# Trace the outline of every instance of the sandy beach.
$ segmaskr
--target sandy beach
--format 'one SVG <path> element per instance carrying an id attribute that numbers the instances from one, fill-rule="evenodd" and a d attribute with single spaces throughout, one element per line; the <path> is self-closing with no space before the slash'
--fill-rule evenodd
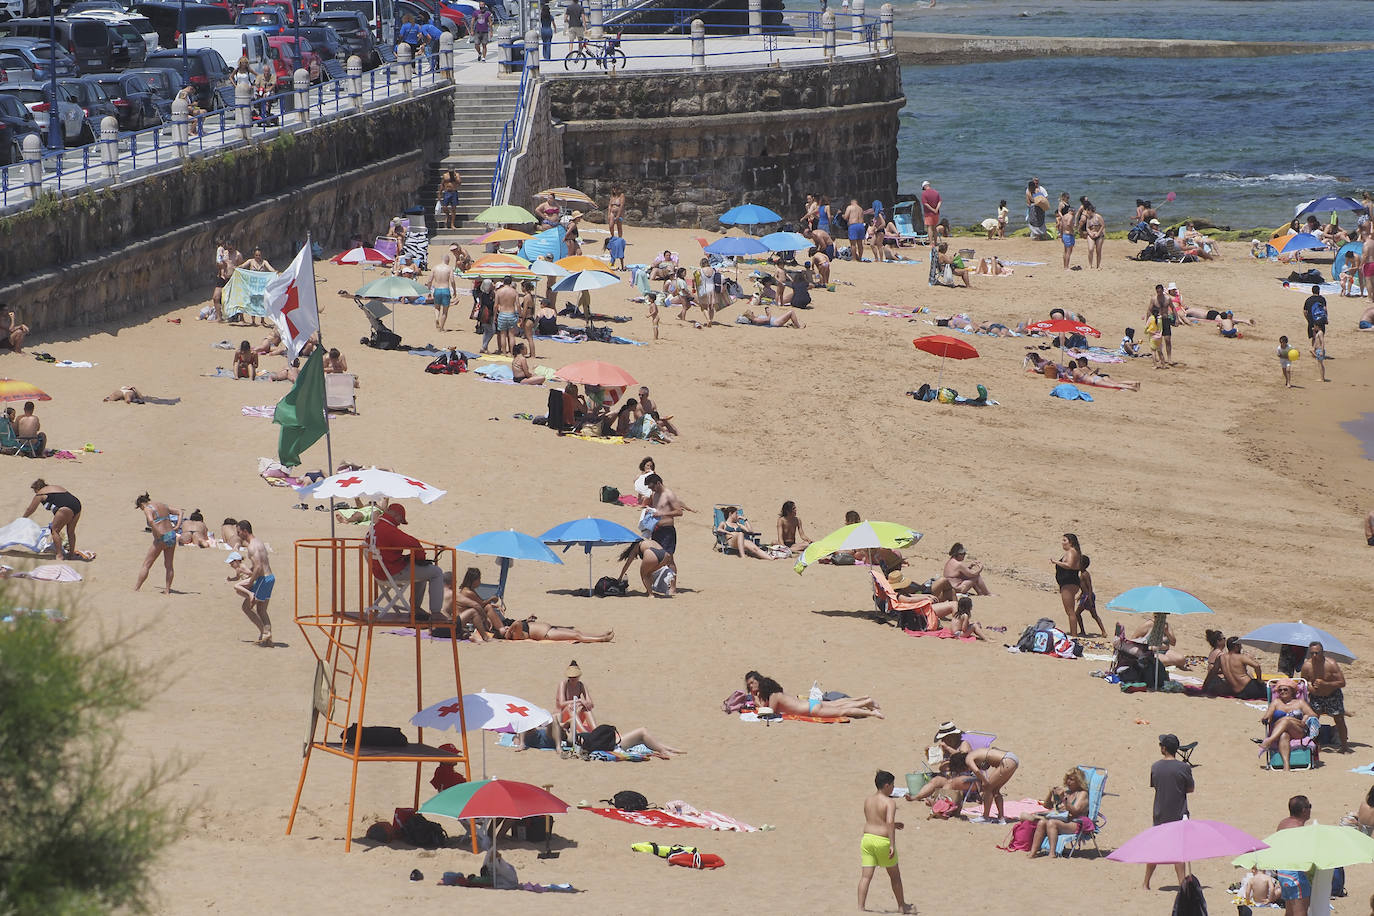
<path id="1" fill-rule="evenodd" d="M 1128 242 L 1107 242 L 1104 270 L 1062 271 L 1058 243 L 958 239 L 979 254 L 1041 264 L 964 289 L 928 288 L 924 248 L 915 264 L 835 264 L 836 292 L 818 291 L 803 330 L 725 326 L 697 329 L 665 312 L 658 342 L 629 283 L 592 293 L 596 310 L 633 317 L 616 331 L 648 346 L 538 343 L 537 366 L 603 359 L 633 373 L 684 434 L 669 446 L 564 439 L 512 415 L 544 412 L 545 390 L 424 374 L 425 358 L 359 347 L 366 319 L 334 290 L 360 286 L 360 268 L 316 263 L 326 345 L 340 346 L 360 380 L 358 415 L 333 422 L 333 459 L 397 468 L 449 491 L 438 503 L 407 505 L 412 535 L 452 546 L 474 533 L 510 526 L 535 535 L 564 520 L 597 514 L 633 526 L 634 511 L 597 502 L 602 484 L 630 492 L 640 458 L 652 454 L 667 485 L 695 510 L 679 526 L 680 595 L 675 600 L 574 598 L 587 579 L 581 551 L 568 552 L 565 566 L 516 564 L 506 598 L 513 615 L 617 633 L 609 645 L 461 644 L 463 689 L 508 692 L 549 707 L 568 660 L 578 660 L 601 722 L 650 731 L 690 753 L 667 762 L 597 763 L 487 745 L 488 773 L 543 785 L 572 805 L 633 788 L 657 803 L 678 799 L 774 830 L 743 834 L 642 828 L 573 810 L 555 821 L 557 859 L 537 860 L 535 844 L 504 846 L 522 881 L 573 883 L 577 897 L 438 887 L 442 871 L 476 872 L 481 859 L 464 849 L 343 848 L 348 767 L 338 759 L 314 759 L 293 836 L 283 835 L 300 765 L 315 660 L 292 619 L 294 540 L 328 535 L 326 513 L 292 509 L 293 495 L 258 478 L 257 458 L 276 455 L 277 426 L 239 410 L 278 402 L 290 386 L 203 377 L 232 359 L 215 341 L 261 340 L 267 332 L 196 321 L 200 300 L 131 324 L 30 340 L 29 349 L 98 366 L 64 369 L 5 352 L 0 374 L 35 383 L 53 396 L 38 411 L 54 448 L 98 448 L 71 461 L 7 459 L 3 522 L 25 510 L 35 476 L 68 488 L 84 501 L 79 546 L 99 552 L 82 585 L 40 585 L 32 601 L 71 603 L 81 639 L 131 634 L 128 650 L 166 678 L 160 698 L 128 721 L 122 763 L 134 771 L 178 754 L 187 766 L 167 794 L 196 811 L 155 872 L 160 913 L 322 912 L 480 906 L 491 912 L 843 912 L 853 910 L 864 799 L 876 769 L 912 772 L 941 721 L 992 734 L 1022 759 L 1007 798 L 1042 797 L 1073 764 L 1107 768 L 1103 854 L 1151 824 L 1148 772 L 1161 732 L 1200 742 L 1192 814 L 1269 835 L 1293 793 L 1306 793 L 1324 824 L 1357 807 L 1371 780 L 1347 771 L 1374 758 L 1365 722 L 1372 690 L 1360 662 L 1346 666 L 1354 755 L 1323 754 L 1324 767 L 1290 774 L 1261 771 L 1255 753 L 1259 712 L 1236 700 L 1126 693 L 1088 674 L 1105 662 L 1007 654 L 1002 647 L 1042 615 L 1064 622 L 1051 564 L 1063 532 L 1076 532 L 1090 558 L 1100 605 L 1131 586 L 1165 583 L 1198 594 L 1216 613 L 1173 621 L 1184 652 L 1205 656 L 1204 628 L 1239 634 L 1267 622 L 1301 619 L 1337 634 L 1358 654 L 1374 653 L 1367 547 L 1360 530 L 1369 464 L 1340 423 L 1368 410 L 1374 335 L 1354 332 L 1359 301 L 1331 298 L 1329 384 L 1321 384 L 1305 344 L 1301 295 L 1274 282 L 1293 268 L 1252 260 L 1244 243 L 1224 244 L 1224 260 L 1186 265 L 1133 263 Z M 756 528 L 771 534 L 781 502 L 793 499 L 812 539 L 838 528 L 848 509 L 923 531 L 906 573 L 918 582 L 936 575 L 955 540 L 985 564 L 994 596 L 976 601 L 975 619 L 1008 630 L 989 644 L 913 638 L 873 621 L 869 571 L 725 557 L 712 551 L 711 505 L 741 503 Z M 855 315 L 865 301 L 1015 324 L 1061 305 L 1083 312 L 1112 348 L 1141 318 L 1154 283 L 1173 280 L 1189 305 L 1232 310 L 1259 323 L 1228 341 L 1209 324 L 1175 330 L 1175 368 L 1158 372 L 1146 358 L 1099 367 L 1117 378 L 1142 380 L 1140 392 L 1092 389 L 1093 404 L 1050 398 L 1051 383 L 1021 369 L 1031 339 L 968 337 L 982 357 L 945 365 L 943 383 L 969 395 L 980 382 L 1001 406 L 980 408 L 916 402 L 905 393 L 935 379 L 939 361 L 912 348 L 912 338 L 938 332 L 926 320 Z M 1008 827 L 928 820 L 925 806 L 901 802 L 898 847 L 907 894 L 923 913 L 1168 912 L 1175 878 L 1165 865 L 1149 893 L 1138 891 L 1141 869 L 1092 857 L 1056 862 L 998 851 Z M 222 517 L 248 518 L 272 550 L 278 585 L 270 610 L 279 647 L 261 650 L 226 583 L 222 550 L 178 549 L 176 595 L 130 589 L 149 542 L 133 500 L 143 491 L 176 507 L 202 510 L 213 531 Z M 877 698 L 887 717 L 837 724 L 744 725 L 719 706 L 753 668 L 804 696 L 810 685 Z M 413 711 L 412 640 L 378 636 L 368 723 L 403 725 Z M 411 768 L 374 764 L 360 776 L 355 837 L 411 800 Z M 462 295 L 441 337 L 428 307 L 400 306 L 395 327 L 409 345 L 479 347 Z M 726 860 L 716 872 L 675 868 L 628 848 L 643 841 L 691 843 Z M 628 228 L 631 263 L 669 247 L 695 260 L 699 232 Z M 1214 912 L 1225 911 L 1240 870 L 1216 860 L 1194 864 Z M 1274 351 L 1280 333 L 1304 349 L 1285 391 Z M 104 404 L 110 389 L 130 384 L 173 405 Z M 1374 869 L 1349 869 L 1352 906 L 1374 892 Z M 885 877 L 875 876 L 869 908 L 895 910 Z M 615 574 L 620 564 L 608 548 L 594 553 L 596 576 Z M 439 671 L 448 647 L 425 642 L 427 671 Z M 305 469 L 325 466 L 323 442 L 306 452 Z M 493 581 L 496 563 L 458 555 Z M 480 733 L 471 733 L 474 775 L 481 776 Z M 436 676 L 425 703 L 452 695 Z M 1107 626 L 1144 620 L 1103 611 Z M 280 268 L 291 253 L 266 252 Z"/>

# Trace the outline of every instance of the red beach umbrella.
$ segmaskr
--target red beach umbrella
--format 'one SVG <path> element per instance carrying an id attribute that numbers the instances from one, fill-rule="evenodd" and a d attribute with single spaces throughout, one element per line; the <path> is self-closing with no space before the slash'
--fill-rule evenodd
<path id="1" fill-rule="evenodd" d="M 961 359 L 979 358 L 979 354 L 974 346 L 965 340 L 946 335 L 929 335 L 913 340 L 913 345 L 919 350 L 941 357 L 940 371 L 937 380 L 937 390 L 941 385 L 944 361 L 948 358 Z"/>
<path id="2" fill-rule="evenodd" d="M 389 264 L 392 259 L 382 252 L 374 248 L 366 247 L 356 247 L 343 252 L 330 259 L 334 264 Z"/>
<path id="3" fill-rule="evenodd" d="M 557 370 L 556 377 L 563 381 L 598 386 L 604 388 L 626 388 L 636 383 L 635 379 L 626 371 L 612 364 L 592 360 L 574 363 Z"/>
<path id="4" fill-rule="evenodd" d="M 1064 319 L 1050 319 L 1033 323 L 1027 327 L 1027 331 L 1038 331 L 1059 336 L 1061 350 L 1061 365 L 1063 364 L 1064 350 L 1064 338 L 1068 335 L 1076 334 L 1101 338 L 1101 333 L 1096 329 L 1083 323 Z"/>

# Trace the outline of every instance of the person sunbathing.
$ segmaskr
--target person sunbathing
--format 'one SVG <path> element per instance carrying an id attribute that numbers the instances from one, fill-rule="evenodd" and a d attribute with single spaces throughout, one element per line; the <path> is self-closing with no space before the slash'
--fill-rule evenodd
<path id="1" fill-rule="evenodd" d="M 1100 373 L 1089 365 L 1088 357 L 1079 357 L 1070 373 L 1073 380 L 1083 384 L 1122 390 L 1138 391 L 1142 382 L 1136 381 L 1116 381 Z"/>
<path id="2" fill-rule="evenodd" d="M 737 507 L 730 506 L 722 510 L 722 521 L 715 527 L 715 533 L 724 537 L 724 549 L 734 549 L 740 558 L 749 557 L 770 560 L 775 559 L 772 555 L 758 546 L 750 537 L 758 534 L 739 519 Z"/>
<path id="3" fill-rule="evenodd" d="M 939 263 L 947 275 L 961 278 L 965 287 L 971 287 L 971 277 L 972 273 L 963 262 L 962 258 L 948 253 L 948 242 L 940 242 L 938 246 L 938 259 Z"/>
<path id="4" fill-rule="evenodd" d="M 242 379 L 254 380 L 258 367 L 258 354 L 252 350 L 248 340 L 242 341 L 238 350 L 234 352 L 234 377 Z"/>
<path id="5" fill-rule="evenodd" d="M 972 770 L 982 774 L 983 779 L 980 791 L 983 804 L 983 818 L 989 818 L 991 807 L 995 804 L 999 821 L 1005 820 L 1003 788 L 1019 768 L 1019 758 L 1012 752 L 999 749 L 995 747 L 985 747 L 973 751 L 967 755 L 967 763 Z"/>
<path id="6" fill-rule="evenodd" d="M 446 592 L 444 605 L 450 609 L 451 616 L 456 620 L 473 628 L 473 641 L 486 641 L 497 638 L 496 632 L 508 624 L 501 612 L 504 608 L 499 595 L 485 600 L 478 594 L 477 589 L 481 584 L 481 574 L 479 568 L 471 567 L 466 572 L 459 589 L 448 594 L 452 584 L 452 573 L 444 572 Z"/>
<path id="7" fill-rule="evenodd" d="M 1314 732 L 1317 716 L 1307 702 L 1297 698 L 1297 689 L 1294 681 L 1283 679 L 1273 685 L 1273 697 L 1261 721 L 1269 728 L 1268 735 L 1261 741 L 1259 754 L 1265 769 L 1269 769 L 1270 752 L 1275 749 L 1279 752 L 1285 772 L 1290 770 L 1291 740 L 1315 736 Z"/>
<path id="8" fill-rule="evenodd" d="M 117 389 L 110 394 L 103 398 L 103 402 L 117 402 L 121 401 L 128 404 L 144 404 L 145 402 L 143 397 L 136 387 L 130 386 L 124 386 Z"/>
<path id="9" fill-rule="evenodd" d="M 1270 905 L 1283 906 L 1281 885 L 1277 880 L 1266 872 L 1259 871 L 1256 867 L 1252 867 L 1241 883 L 1236 895 L 1247 901 L 1250 906 L 1266 906 Z"/>
<path id="10" fill-rule="evenodd" d="M 535 374 L 530 367 L 526 353 L 526 344 L 522 342 L 514 344 L 512 364 L 512 377 L 517 384 L 538 386 L 544 384 L 545 376 Z"/>
<path id="11" fill-rule="evenodd" d="M 533 641 L 566 641 L 582 643 L 600 643 L 613 641 L 615 631 L 611 630 L 601 633 L 585 633 L 576 627 L 548 624 L 538 620 L 536 615 L 517 620 L 507 620 L 503 626 L 496 628 L 495 632 L 498 638 L 514 641 L 527 639 Z"/>
<path id="12" fill-rule="evenodd" d="M 1026 371 L 1032 374 L 1041 375 L 1052 380 L 1059 380 L 1069 377 L 1057 364 L 1050 360 L 1046 360 L 1033 351 L 1027 353 L 1023 361 L 1023 365 Z"/>
<path id="13" fill-rule="evenodd" d="M 1060 834 L 1076 834 L 1094 829 L 1092 822 L 1087 816 L 1089 804 L 1089 794 L 1080 770 L 1075 767 L 1066 773 L 1062 784 L 1053 788 L 1043 803 L 1049 812 L 1022 815 L 1020 820 L 1036 820 L 1036 829 L 1032 839 L 1029 857 L 1033 859 L 1040 855 L 1042 841 L 1048 840 L 1050 858 L 1058 858 L 1057 839 Z"/>
<path id="14" fill-rule="evenodd" d="M 281 370 L 272 372 L 269 377 L 271 381 L 289 381 L 294 383 L 299 376 L 300 360 L 298 358 L 292 360 L 288 365 Z"/>
<path id="15" fill-rule="evenodd" d="M 573 728 L 573 719 L 577 720 L 575 731 L 590 731 L 598 726 L 592 712 L 595 705 L 581 679 L 582 673 L 579 665 L 573 659 L 566 670 L 564 679 L 559 682 L 555 699 L 555 724 L 567 728 Z"/>
<path id="16" fill-rule="evenodd" d="M 660 569 L 667 568 L 674 574 L 666 584 L 666 596 L 670 597 L 676 594 L 676 569 L 674 555 L 653 540 L 642 539 L 631 544 L 618 556 L 624 563 L 617 578 L 624 579 L 630 566 L 637 558 L 640 562 L 639 573 L 646 595 L 652 597 L 658 594 L 654 588 L 654 581 Z"/>
<path id="17" fill-rule="evenodd" d="M 1176 648 L 1177 641 L 1170 624 L 1166 621 L 1162 632 L 1163 646 L 1153 647 L 1156 659 L 1166 667 L 1174 667 L 1181 671 L 1190 670 L 1186 655 Z M 1125 638 L 1141 643 L 1150 635 L 1153 629 L 1153 621 L 1148 621 L 1143 623 Z"/>
<path id="18" fill-rule="evenodd" d="M 751 309 L 745 309 L 742 316 L 751 324 L 762 326 L 782 327 L 789 326 L 802 330 L 805 326 L 800 320 L 795 309 L 789 309 L 783 314 L 775 316 L 771 314 L 771 306 L 764 306 L 764 315 L 758 315 Z"/>
<path id="19" fill-rule="evenodd" d="M 796 511 L 796 503 L 791 500 L 783 502 L 777 522 L 777 532 L 778 542 L 790 549 L 798 547 L 803 549 L 812 542 L 805 534 L 803 523 Z"/>
<path id="20" fill-rule="evenodd" d="M 955 637 L 971 636 L 980 641 L 986 641 L 986 637 L 979 625 L 971 619 L 972 600 L 966 596 L 960 598 L 956 604 L 957 609 L 946 618 L 942 617 L 946 622 L 943 629 Z M 932 605 L 938 616 L 939 612 L 937 605 Z"/>
<path id="21" fill-rule="evenodd" d="M 1266 695 L 1260 664 L 1252 657 L 1241 653 L 1239 638 L 1232 636 L 1225 640 L 1226 651 L 1219 656 L 1215 664 L 1220 676 L 1220 689 L 1212 695 L 1229 696 L 1248 700 L 1263 699 Z M 1253 669 L 1254 677 L 1250 676 L 1249 669 Z"/>
<path id="22" fill-rule="evenodd" d="M 219 540 L 233 549 L 239 549 L 242 545 L 242 541 L 238 533 L 237 527 L 238 521 L 232 518 L 225 518 L 222 524 Z"/>
<path id="23" fill-rule="evenodd" d="M 977 560 L 966 563 L 967 552 L 962 543 L 956 542 L 950 549 L 942 573 L 943 577 L 948 580 L 953 591 L 959 594 L 974 594 L 986 596 L 992 595 L 983 578 L 983 565 Z"/>
<path id="24" fill-rule="evenodd" d="M 22 353 L 24 339 L 30 330 L 27 325 L 19 323 L 14 312 L 4 303 L 0 303 L 0 349 L 7 348 L 16 353 Z"/>
<path id="25" fill-rule="evenodd" d="M 969 791 L 976 787 L 982 788 L 985 782 L 981 774 L 969 765 L 966 752 L 959 751 L 950 755 L 946 765 L 946 774 L 933 776 L 914 796 L 908 796 L 908 801 L 924 802 L 931 807 L 931 817 L 953 818 L 962 816 L 962 804 Z"/>
<path id="26" fill-rule="evenodd" d="M 607 729 L 613 734 L 614 744 L 610 751 L 625 753 L 634 748 L 641 745 L 649 749 L 651 757 L 667 760 L 674 756 L 686 754 L 686 751 L 672 747 L 655 738 L 647 729 L 641 727 L 624 733 L 612 726 L 601 726 L 598 730 L 577 734 L 576 739 L 578 746 L 588 751 L 601 750 L 597 743 L 602 734 L 601 729 Z"/>
<path id="27" fill-rule="evenodd" d="M 786 693 L 776 681 L 750 670 L 745 677 L 745 690 L 754 698 L 756 706 L 769 708 L 779 714 L 826 717 L 849 717 L 856 718 L 869 717 L 884 718 L 882 711 L 871 697 L 846 697 L 833 700 L 810 701 Z"/>
<path id="28" fill-rule="evenodd" d="M 994 322 L 981 322 L 973 320 L 968 314 L 959 313 L 946 317 L 931 317 L 937 327 L 947 327 L 1001 337 L 1013 336 L 1013 332 L 1005 324 Z"/>
<path id="29" fill-rule="evenodd" d="M 260 355 L 285 355 L 286 349 L 279 331 L 273 329 L 273 333 L 252 351 Z"/>
<path id="30" fill-rule="evenodd" d="M 213 545 L 208 530 L 200 509 L 195 509 L 182 524 L 178 537 L 179 544 L 186 546 L 194 545 L 199 548 L 207 548 Z"/>

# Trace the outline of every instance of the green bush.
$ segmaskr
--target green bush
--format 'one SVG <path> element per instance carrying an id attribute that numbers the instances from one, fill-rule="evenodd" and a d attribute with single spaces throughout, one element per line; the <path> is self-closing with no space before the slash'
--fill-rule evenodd
<path id="1" fill-rule="evenodd" d="M 178 834 L 184 819 L 159 798 L 159 790 L 175 772 L 165 763 L 134 779 L 115 775 L 120 718 L 143 705 L 158 689 L 150 670 L 130 661 L 125 652 L 127 637 L 92 646 L 83 645 L 71 623 L 58 623 L 38 615 L 21 615 L 11 623 L 0 623 L 0 914 L 98 914 L 118 908 L 144 912 L 152 904 L 148 872 L 156 856 Z M 0 592 L 0 620 L 14 611 L 13 595 Z"/>

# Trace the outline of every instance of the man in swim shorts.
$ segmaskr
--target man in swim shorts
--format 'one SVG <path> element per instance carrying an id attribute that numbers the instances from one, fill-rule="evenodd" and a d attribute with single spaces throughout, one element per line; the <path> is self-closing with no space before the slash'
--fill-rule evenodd
<path id="1" fill-rule="evenodd" d="M 887 870 L 900 913 L 913 913 L 915 908 L 904 901 L 902 882 L 895 847 L 895 831 L 903 828 L 903 824 L 895 820 L 896 803 L 892 796 L 894 777 L 890 772 L 879 770 L 874 777 L 876 792 L 864 799 L 865 831 L 861 840 L 861 876 L 858 888 L 858 904 L 860 910 L 866 910 L 866 898 L 875 867 L 883 867 Z"/>
<path id="2" fill-rule="evenodd" d="M 856 198 L 852 198 L 844 213 L 844 217 L 847 223 L 847 230 L 848 238 L 851 244 L 851 259 L 856 262 L 862 261 L 864 242 L 866 231 L 863 209 Z"/>
<path id="3" fill-rule="evenodd" d="M 428 285 L 433 294 L 436 329 L 442 331 L 446 330 L 446 322 L 453 295 L 456 290 L 456 280 L 454 270 L 451 263 L 452 257 L 446 253 L 442 259 L 442 263 L 435 266 L 431 272 Z"/>
<path id="4" fill-rule="evenodd" d="M 242 612 L 259 628 L 258 647 L 273 647 L 271 624 L 267 609 L 273 591 L 275 580 L 265 544 L 253 534 L 251 522 L 245 519 L 237 522 L 237 532 L 241 541 L 240 549 L 249 569 L 239 571 L 239 575 L 248 581 L 235 584 L 235 591 L 243 597 Z"/>
<path id="5" fill-rule="evenodd" d="M 1069 270 L 1075 238 L 1073 234 L 1074 224 L 1074 213 L 1067 203 L 1060 207 L 1056 217 L 1056 227 L 1059 232 L 1063 247 L 1063 269 Z"/>

